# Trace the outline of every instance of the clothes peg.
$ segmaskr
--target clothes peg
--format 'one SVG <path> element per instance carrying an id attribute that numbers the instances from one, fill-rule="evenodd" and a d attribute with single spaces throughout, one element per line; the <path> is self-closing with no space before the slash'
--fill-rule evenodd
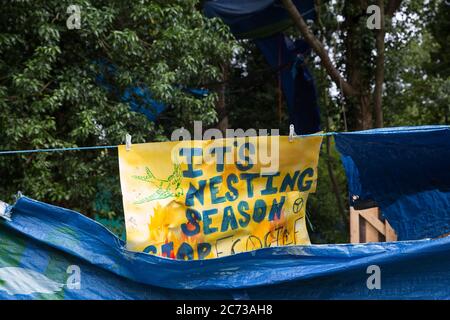
<path id="1" fill-rule="evenodd" d="M 297 135 L 296 135 L 294 126 L 292 123 L 289 127 L 289 142 L 292 142 Z"/>
<path id="2" fill-rule="evenodd" d="M 126 144 L 126 150 L 129 151 L 131 150 L 131 143 L 132 145 L 131 141 L 132 137 L 130 136 L 132 135 L 126 134 L 125 138 Z"/>

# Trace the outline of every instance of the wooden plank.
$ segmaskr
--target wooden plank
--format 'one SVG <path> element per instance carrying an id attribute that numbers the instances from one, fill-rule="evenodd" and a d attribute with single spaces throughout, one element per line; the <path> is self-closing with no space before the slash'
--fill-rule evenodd
<path id="1" fill-rule="evenodd" d="M 366 235 L 365 242 L 378 242 L 380 241 L 379 234 L 378 230 L 370 223 L 366 220 L 364 221 L 365 225 L 365 231 Z"/>
<path id="2" fill-rule="evenodd" d="M 385 220 L 385 234 L 386 242 L 395 241 L 397 241 L 397 236 L 394 229 L 392 228 L 387 220 Z"/>
<path id="3" fill-rule="evenodd" d="M 355 211 L 353 207 L 350 207 L 350 242 L 353 243 L 360 243 L 359 223 L 359 214 L 357 210 L 356 209 Z"/>
<path id="4" fill-rule="evenodd" d="M 372 208 L 365 210 L 361 210 L 359 214 L 368 222 L 379 232 L 384 235 L 385 235 L 385 231 L 386 229 L 385 224 L 381 221 L 379 220 L 378 216 L 378 208 Z"/>
<path id="5" fill-rule="evenodd" d="M 441 235 L 435 238 L 442 238 L 450 236 L 450 233 L 446 233 L 446 234 Z"/>
<path id="6" fill-rule="evenodd" d="M 394 229 L 390 225 L 388 221 L 384 218 L 384 222 L 380 220 L 379 208 L 371 208 L 363 210 L 356 210 L 352 207 L 350 207 L 350 243 L 373 242 L 380 242 L 380 234 L 385 236 L 385 241 L 397 241 L 397 236 Z"/>

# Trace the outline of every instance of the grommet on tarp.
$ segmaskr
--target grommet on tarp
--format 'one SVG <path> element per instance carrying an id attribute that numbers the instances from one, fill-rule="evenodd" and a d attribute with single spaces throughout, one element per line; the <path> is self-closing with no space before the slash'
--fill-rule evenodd
<path id="1" fill-rule="evenodd" d="M 127 134 L 126 134 L 125 138 L 126 146 L 126 151 L 130 151 L 131 149 L 131 139 L 132 139 L 131 135 Z"/>
<path id="2" fill-rule="evenodd" d="M 289 127 L 289 142 L 292 142 L 297 135 L 296 135 L 294 126 L 292 123 Z"/>

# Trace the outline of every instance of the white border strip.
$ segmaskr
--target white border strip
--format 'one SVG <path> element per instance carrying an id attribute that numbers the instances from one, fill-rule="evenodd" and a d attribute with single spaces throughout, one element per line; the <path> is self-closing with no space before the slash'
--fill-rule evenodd
<path id="1" fill-rule="evenodd" d="M 10 206 L 6 203 L 2 201 L 0 201 L 0 217 L 5 219 L 9 221 L 11 221 L 10 208 Z"/>

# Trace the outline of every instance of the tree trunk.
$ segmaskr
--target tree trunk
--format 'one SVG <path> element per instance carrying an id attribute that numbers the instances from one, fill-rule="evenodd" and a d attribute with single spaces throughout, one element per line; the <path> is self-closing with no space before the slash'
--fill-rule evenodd
<path id="1" fill-rule="evenodd" d="M 348 221 L 348 214 L 345 209 L 344 204 L 341 197 L 342 193 L 337 179 L 334 172 L 333 165 L 333 159 L 331 152 L 331 136 L 325 137 L 326 141 L 326 152 L 327 156 L 326 158 L 327 164 L 327 168 L 334 195 L 336 200 L 338 211 L 345 225 Z M 328 132 L 329 130 L 329 122 L 328 107 L 328 103 L 326 103 L 326 108 L 327 112 L 326 119 L 326 126 Z"/>
<path id="2" fill-rule="evenodd" d="M 378 30 L 376 38 L 376 48 L 377 50 L 376 67 L 374 98 L 375 127 L 379 128 L 383 127 L 383 121 L 382 98 L 384 78 L 384 54 L 385 46 L 384 39 L 385 35 L 384 2 L 383 0 L 378 0 L 378 5 L 380 8 L 380 14 L 381 26 L 380 30 Z"/>
<path id="3" fill-rule="evenodd" d="M 346 95 L 355 95 L 357 92 L 342 77 L 331 61 L 323 45 L 314 35 L 310 30 L 303 18 L 291 0 L 281 0 L 285 8 L 288 12 L 295 24 L 301 33 L 305 40 L 316 53 L 320 58 L 322 66 L 324 67 L 328 74 L 338 87 L 338 88 L 342 88 L 343 93 Z"/>
<path id="4" fill-rule="evenodd" d="M 372 117 L 372 107 L 370 99 L 370 49 L 366 48 L 367 44 L 364 40 L 367 32 L 370 31 L 366 27 L 365 13 L 367 6 L 367 1 L 346 1 L 343 12 L 345 19 L 344 25 L 346 33 L 344 40 L 345 50 L 345 61 L 347 78 L 350 84 L 358 93 L 357 97 L 346 97 L 347 109 L 349 113 L 349 124 L 350 130 L 363 130 L 373 128 Z"/>
<path id="5" fill-rule="evenodd" d="M 322 65 L 327 73 L 346 97 L 346 103 L 349 114 L 349 126 L 351 130 L 365 130 L 373 127 L 373 113 L 375 113 L 375 124 L 378 128 L 383 126 L 382 100 L 382 88 L 384 80 L 384 39 L 385 33 L 384 12 L 389 19 L 400 7 L 402 0 L 389 0 L 385 11 L 384 6 L 384 0 L 377 0 L 381 10 L 381 29 L 377 34 L 376 44 L 377 53 L 375 77 L 374 104 L 371 103 L 371 86 L 373 79 L 373 68 L 371 64 L 372 40 L 367 37 L 369 31 L 366 24 L 366 13 L 368 5 L 368 0 L 352 1 L 346 0 L 344 4 L 345 32 L 344 42 L 345 50 L 346 81 L 341 75 L 330 59 L 321 41 L 318 40 L 310 30 L 299 12 L 291 0 L 280 0 L 283 4 L 307 43 L 320 58 Z"/>
<path id="6" fill-rule="evenodd" d="M 373 128 L 372 106 L 371 104 L 370 97 L 369 95 L 361 95 L 360 98 L 360 105 L 361 115 L 360 119 L 358 119 L 361 124 L 361 130 L 365 130 Z"/>
<path id="7" fill-rule="evenodd" d="M 219 87 L 218 92 L 219 99 L 216 105 L 216 109 L 218 116 L 219 121 L 217 125 L 217 127 L 223 134 L 225 137 L 226 131 L 227 128 L 228 130 L 228 115 L 226 109 L 226 85 L 228 78 L 228 66 L 224 65 L 222 65 L 222 82 Z"/>

